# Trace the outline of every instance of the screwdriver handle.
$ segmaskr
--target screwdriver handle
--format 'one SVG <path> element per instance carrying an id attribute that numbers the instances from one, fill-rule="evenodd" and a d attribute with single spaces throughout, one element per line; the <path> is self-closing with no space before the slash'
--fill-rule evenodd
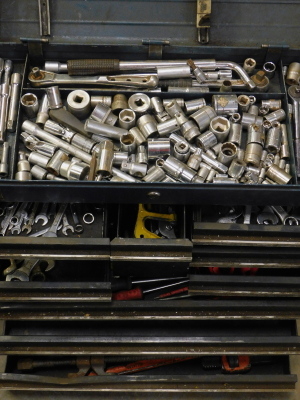
<path id="1" fill-rule="evenodd" d="M 115 59 L 79 59 L 75 60 L 67 60 L 68 75 L 98 75 L 114 73 L 120 71 L 119 64 L 119 60 Z"/>
<path id="2" fill-rule="evenodd" d="M 118 292 L 124 290 L 128 290 L 132 289 L 132 280 L 129 278 L 131 277 L 122 277 L 118 278 L 113 278 L 111 281 L 111 288 L 113 292 Z"/>
<path id="3" fill-rule="evenodd" d="M 142 299 L 143 297 L 143 293 L 141 289 L 139 288 L 135 288 L 130 290 L 117 292 L 118 293 L 113 293 L 112 298 L 114 300 L 124 301 L 129 300 Z"/>

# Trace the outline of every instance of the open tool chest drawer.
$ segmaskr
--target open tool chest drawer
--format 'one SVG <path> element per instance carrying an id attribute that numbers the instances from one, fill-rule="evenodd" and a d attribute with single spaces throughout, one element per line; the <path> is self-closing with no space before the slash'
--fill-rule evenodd
<path id="1" fill-rule="evenodd" d="M 95 222 L 84 225 L 85 233 L 65 236 L 62 230 L 56 231 L 57 237 L 28 237 L 24 234 L 17 236 L 9 230 L 0 241 L 0 272 L 36 259 L 50 264 L 36 263 L 24 282 L 8 281 L 4 273 L 0 282 L 0 319 L 4 321 L 0 344 L 0 353 L 5 360 L 0 375 L 0 389 L 16 390 L 93 390 L 103 392 L 157 392 L 182 394 L 210 391 L 292 391 L 297 379 L 289 365 L 289 355 L 300 353 L 299 341 L 295 321 L 300 316 L 298 222 L 283 223 L 271 206 L 284 206 L 284 211 L 298 221 L 297 207 L 300 194 L 298 156 L 293 112 L 286 82 L 287 67 L 300 60 L 297 10 L 300 2 L 283 3 L 251 1 L 212 0 L 211 22 L 209 1 L 172 0 L 168 1 L 48 1 L 34 1 L 16 0 L 13 7 L 0 1 L 0 58 L 13 60 L 14 72 L 22 74 L 20 96 L 36 96 L 41 104 L 46 88 L 30 83 L 29 73 L 36 67 L 44 70 L 45 61 L 57 61 L 57 68 L 65 69 L 68 59 L 119 59 L 123 65 L 122 75 L 129 73 L 125 65 L 136 61 L 157 63 L 170 60 L 204 60 L 211 66 L 228 60 L 223 72 L 233 87 L 232 93 L 219 92 L 220 83 L 203 92 L 177 86 L 168 91 L 166 84 L 154 90 L 81 84 L 58 85 L 63 105 L 74 90 L 83 89 L 92 97 L 122 94 L 128 99 L 136 93 L 163 100 L 182 98 L 185 104 L 194 99 L 204 99 L 207 105 L 213 104 L 213 96 L 230 96 L 255 97 L 258 106 L 270 100 L 280 101 L 286 118 L 280 122 L 286 126 L 288 157 L 282 165 L 289 163 L 288 184 L 273 184 L 272 179 L 263 183 L 245 181 L 238 184 L 221 175 L 218 183 L 195 180 L 194 183 L 168 176 L 166 181 L 103 180 L 16 180 L 21 151 L 30 154 L 20 138 L 29 118 L 18 101 L 16 110 L 16 130 L 5 134 L 9 147 L 7 175 L 0 180 L 0 199 L 4 208 L 18 202 L 29 202 L 27 211 L 32 211 L 34 202 L 56 203 L 53 219 L 60 209 L 58 205 L 72 203 L 78 207 L 81 221 L 84 213 L 95 213 Z M 266 65 L 277 68 L 267 91 L 247 87 L 236 72 L 248 57 L 256 61 L 255 73 Z M 107 374 L 107 367 L 134 364 L 128 375 Z M 275 225 L 267 218 L 261 225 L 257 219 L 266 207 L 278 221 Z M 119 276 L 128 291 L 133 280 L 134 297 L 123 295 L 117 285 Z M 176 219 L 150 218 L 151 213 L 176 215 Z M 225 362 L 241 368 L 240 373 L 227 373 Z M 150 213 L 136 230 L 137 219 L 143 212 Z M 266 25 L 265 15 L 276 20 L 276 28 Z M 136 363 L 145 359 L 149 368 L 137 370 Z M 163 301 L 166 291 L 171 291 L 174 299 Z M 35 223 L 32 233 L 38 233 L 44 226 Z M 159 361 L 155 368 L 149 367 L 150 360 Z M 72 214 L 68 205 L 67 214 L 71 223 Z M 56 268 L 46 270 L 53 260 Z M 26 356 L 25 368 L 19 367 Z M 234 81 L 227 75 L 233 70 Z M 135 290 L 140 285 L 143 292 Z M 39 21 L 38 3 L 41 8 Z"/>

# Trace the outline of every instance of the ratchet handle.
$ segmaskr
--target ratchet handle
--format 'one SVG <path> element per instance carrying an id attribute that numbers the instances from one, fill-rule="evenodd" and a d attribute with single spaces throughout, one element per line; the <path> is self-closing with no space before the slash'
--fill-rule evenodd
<path id="1" fill-rule="evenodd" d="M 68 70 L 68 74 L 72 76 L 76 75 L 80 75 L 82 76 L 87 75 L 108 74 L 118 72 L 120 71 L 119 64 L 119 60 L 115 59 L 79 59 L 75 60 L 68 60 L 67 63 Z"/>

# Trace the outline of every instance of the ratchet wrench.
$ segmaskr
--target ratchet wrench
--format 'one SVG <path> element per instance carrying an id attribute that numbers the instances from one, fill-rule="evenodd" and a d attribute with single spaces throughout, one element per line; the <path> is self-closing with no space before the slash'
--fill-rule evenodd
<path id="1" fill-rule="evenodd" d="M 67 74 L 58 74 L 51 72 L 40 70 L 38 68 L 34 68 L 34 72 L 31 71 L 28 78 L 32 86 L 37 87 L 43 87 L 55 85 L 82 85 L 80 86 L 88 85 L 111 86 L 116 86 L 140 88 L 156 88 L 158 85 L 158 77 L 154 75 L 148 75 L 150 76 L 143 75 L 139 76 L 135 75 L 127 75 L 105 76 L 78 76 L 74 77 Z"/>

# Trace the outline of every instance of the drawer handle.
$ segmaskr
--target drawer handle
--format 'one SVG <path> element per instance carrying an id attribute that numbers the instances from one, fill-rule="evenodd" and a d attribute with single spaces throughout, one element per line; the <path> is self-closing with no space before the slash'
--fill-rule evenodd
<path id="1" fill-rule="evenodd" d="M 161 195 L 160 193 L 155 191 L 150 191 L 152 192 L 148 192 L 147 196 L 152 199 L 154 199 L 160 197 Z"/>

